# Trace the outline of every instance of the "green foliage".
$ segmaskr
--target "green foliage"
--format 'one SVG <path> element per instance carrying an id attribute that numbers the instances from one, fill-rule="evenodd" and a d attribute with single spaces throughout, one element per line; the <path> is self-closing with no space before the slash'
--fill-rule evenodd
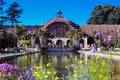
<path id="1" fill-rule="evenodd" d="M 14 23 L 18 23 L 20 22 L 16 19 L 19 18 L 20 18 L 20 14 L 22 14 L 23 10 L 23 9 L 18 8 L 20 7 L 18 3 L 17 2 L 13 2 L 9 7 L 7 11 L 6 9 L 7 17 L 8 15 L 8 20 L 11 21 L 12 27 Z"/>
<path id="2" fill-rule="evenodd" d="M 30 40 L 20 40 L 20 44 L 21 46 L 24 45 L 29 45 L 30 44 Z"/>
<path id="3" fill-rule="evenodd" d="M 52 46 L 52 43 L 50 42 L 47 43 L 48 46 Z"/>
<path id="4" fill-rule="evenodd" d="M 87 36 L 87 34 L 81 30 L 79 29 L 75 29 L 77 30 L 70 30 L 66 33 L 68 37 L 72 38 L 73 39 L 82 38 L 80 37 Z"/>
<path id="5" fill-rule="evenodd" d="M 92 12 L 92 16 L 87 22 L 87 24 L 120 24 L 120 7 L 110 5 L 106 5 L 100 6 L 102 5 L 97 5 L 99 6 L 96 6 Z"/>
<path id="6" fill-rule="evenodd" d="M 25 37 L 26 33 L 27 35 L 27 31 L 24 26 L 25 25 L 20 25 L 16 24 L 12 30 L 10 31 L 12 31 L 18 35 L 20 39 L 26 38 Z"/>
<path id="7" fill-rule="evenodd" d="M 0 50 L 4 51 L 5 48 L 10 47 L 15 47 L 17 44 L 17 37 L 14 33 L 10 32 L 7 32 L 3 30 L 0 30 Z"/>
<path id="8" fill-rule="evenodd" d="M 87 63 L 82 60 L 81 60 L 77 62 L 73 62 L 67 65 L 69 66 L 65 67 L 68 69 L 69 74 L 66 76 L 65 77 L 66 79 L 71 80 L 78 80 L 76 79 L 85 80 L 119 80 L 120 78 L 120 65 L 119 67 L 120 62 L 118 61 L 113 60 L 112 58 L 110 59 L 102 58 L 97 55 L 96 55 L 94 59 L 91 58 L 91 55 L 90 57 L 87 62 Z"/>
<path id="9" fill-rule="evenodd" d="M 46 30 L 39 29 L 35 29 L 34 32 L 35 35 L 44 37 L 49 38 L 50 38 L 54 37 L 53 34 L 50 33 Z"/>
<path id="10" fill-rule="evenodd" d="M 45 64 L 47 65 L 41 64 L 37 66 L 32 67 L 31 70 L 33 74 L 33 75 L 35 78 L 35 80 L 59 80 L 55 78 L 58 78 L 54 75 L 56 75 L 56 71 L 53 67 L 53 65 L 54 64 L 50 63 Z"/>

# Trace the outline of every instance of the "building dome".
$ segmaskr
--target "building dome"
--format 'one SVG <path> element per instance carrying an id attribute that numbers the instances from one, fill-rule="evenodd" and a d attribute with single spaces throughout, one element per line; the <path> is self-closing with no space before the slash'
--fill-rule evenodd
<path id="1" fill-rule="evenodd" d="M 62 13 L 59 9 L 57 12 L 57 17 L 54 18 L 45 23 L 44 26 L 45 29 L 49 26 L 54 23 L 62 23 L 66 24 L 71 28 L 79 28 L 79 26 L 78 26 L 73 22 L 67 19 L 62 16 Z"/>
<path id="2" fill-rule="evenodd" d="M 70 30 L 71 29 L 77 29 L 80 27 L 78 26 L 74 23 L 71 21 L 67 19 L 62 16 L 62 12 L 60 10 L 57 12 L 57 16 L 54 18 L 50 20 L 43 25 L 44 26 L 43 29 L 47 29 L 50 33 L 53 33 L 55 37 L 67 37 L 66 32 Z"/>

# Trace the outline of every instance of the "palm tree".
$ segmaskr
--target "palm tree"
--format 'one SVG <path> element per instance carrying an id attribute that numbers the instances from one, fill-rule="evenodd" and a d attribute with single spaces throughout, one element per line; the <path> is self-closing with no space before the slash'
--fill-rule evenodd
<path id="1" fill-rule="evenodd" d="M 21 40 L 22 38 L 22 36 L 27 34 L 27 30 L 25 29 L 24 25 L 20 25 L 16 24 L 14 27 L 14 32 L 18 35 Z"/>
<path id="2" fill-rule="evenodd" d="M 45 47 L 46 47 L 46 43 L 48 38 L 50 38 L 55 37 L 53 35 L 48 32 L 48 30 L 44 29 L 46 30 L 39 29 L 35 29 L 34 31 L 35 43 L 35 44 L 39 45 L 39 47 Z M 40 42 L 41 42 L 41 46 L 40 46 Z"/>
<path id="3" fill-rule="evenodd" d="M 19 50 L 20 46 L 19 40 L 24 39 L 26 34 L 27 34 L 27 30 L 25 29 L 24 25 L 20 25 L 16 24 L 12 30 L 13 32 L 17 34 L 18 38 L 17 47 Z"/>
<path id="4" fill-rule="evenodd" d="M 74 30 L 70 30 L 67 32 L 67 36 L 70 38 L 73 43 L 73 46 L 76 48 L 80 47 L 79 44 L 79 40 L 83 38 L 81 37 L 84 37 L 88 35 L 80 29 L 76 29 Z"/>

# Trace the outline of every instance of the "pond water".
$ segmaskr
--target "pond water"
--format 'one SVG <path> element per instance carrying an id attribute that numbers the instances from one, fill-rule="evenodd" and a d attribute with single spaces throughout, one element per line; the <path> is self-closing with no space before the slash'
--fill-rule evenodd
<path id="1" fill-rule="evenodd" d="M 29 68 L 35 65 L 43 64 L 47 64 L 47 63 L 50 59 L 54 65 L 54 67 L 57 71 L 57 75 L 59 76 L 63 74 L 67 74 L 66 66 L 69 64 L 68 61 L 69 60 L 71 60 L 72 63 L 72 61 L 74 62 L 80 60 L 82 57 L 84 60 L 84 55 L 82 55 L 79 53 L 63 52 L 65 53 L 61 52 L 51 52 L 47 54 L 44 54 L 39 53 L 31 54 L 27 55 L 16 57 L 11 58 L 7 60 L 2 61 L 4 60 L 0 61 L 0 63 L 7 62 L 11 64 L 19 66 L 22 71 L 27 70 L 31 69 Z"/>

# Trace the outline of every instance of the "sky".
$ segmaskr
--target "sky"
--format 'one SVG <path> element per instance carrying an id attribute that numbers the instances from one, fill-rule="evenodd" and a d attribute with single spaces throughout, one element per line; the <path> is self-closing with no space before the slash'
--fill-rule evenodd
<path id="1" fill-rule="evenodd" d="M 62 15 L 63 17 L 68 19 L 79 25 L 85 25 L 87 21 L 91 16 L 91 14 L 95 6 L 100 5 L 108 4 L 116 6 L 119 6 L 120 8 L 120 0 L 3 0 L 6 2 L 6 5 L 4 5 L 4 9 L 7 9 L 9 5 L 13 3 L 15 1 L 18 3 L 19 3 L 21 9 L 22 8 L 24 10 L 23 14 L 22 14 L 20 19 L 18 20 L 22 21 L 22 24 L 27 25 L 41 25 L 45 23 L 49 20 L 56 17 L 58 15 L 56 14 L 58 10 L 61 10 L 62 11 Z"/>

